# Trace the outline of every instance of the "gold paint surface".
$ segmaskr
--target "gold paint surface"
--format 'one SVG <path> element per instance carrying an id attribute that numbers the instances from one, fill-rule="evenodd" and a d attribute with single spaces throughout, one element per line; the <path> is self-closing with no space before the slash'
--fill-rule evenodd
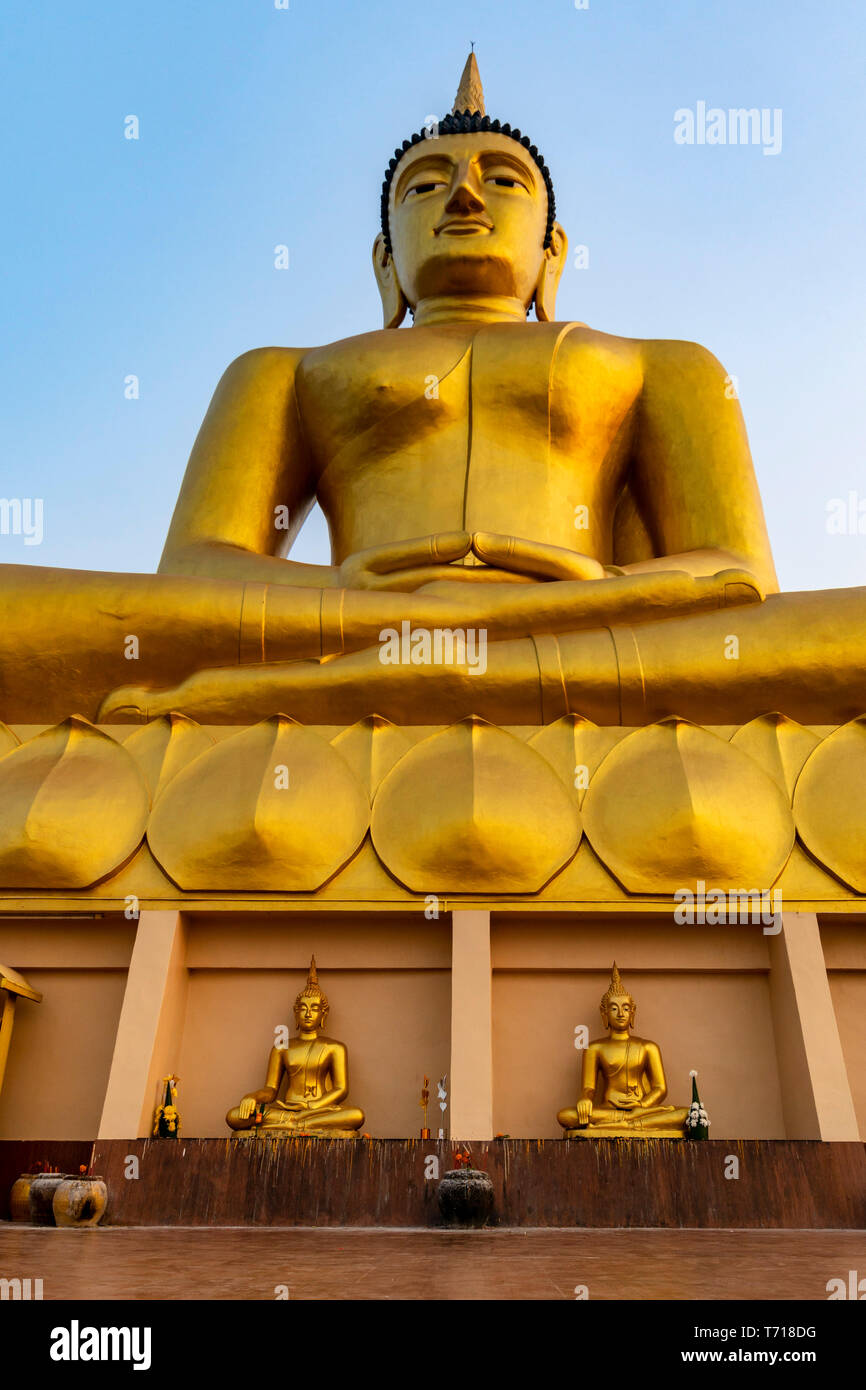
<path id="1" fill-rule="evenodd" d="M 630 892 L 674 892 L 704 880 L 710 888 L 746 892 L 769 888 L 783 869 L 794 843 L 794 822 L 786 797 L 778 785 L 750 756 L 706 731 L 680 718 L 669 718 L 627 736 L 607 755 L 591 783 L 582 810 L 586 834 L 601 859 Z"/>
<path id="2" fill-rule="evenodd" d="M 816 747 L 806 762 L 798 779 L 794 796 L 794 811 L 800 836 L 808 850 L 844 882 L 860 893 L 866 893 L 866 716 L 861 716 L 838 729 Z"/>
<path id="3" fill-rule="evenodd" d="M 544 758 L 517 738 L 476 718 L 469 718 L 421 742 L 401 759 L 385 778 L 374 801 L 371 831 L 374 847 L 381 860 L 400 882 L 418 892 L 537 892 L 575 854 L 582 830 L 577 805 Z"/>
<path id="4" fill-rule="evenodd" d="M 72 716 L 0 757 L 0 883 L 5 887 L 36 888 L 87 888 L 119 868 L 142 842 L 150 804 L 145 783 L 132 757 L 121 745 L 79 716 Z"/>
<path id="5" fill-rule="evenodd" d="M 369 824 L 369 805 L 361 787 L 344 760 L 325 740 L 280 714 L 214 745 L 177 773 L 157 800 L 146 835 L 154 857 L 182 889 L 292 891 L 317 889 L 350 859 L 363 839 Z"/>

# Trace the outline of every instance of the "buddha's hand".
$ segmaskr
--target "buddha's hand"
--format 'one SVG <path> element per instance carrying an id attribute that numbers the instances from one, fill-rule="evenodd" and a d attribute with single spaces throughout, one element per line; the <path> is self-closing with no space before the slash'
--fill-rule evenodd
<path id="1" fill-rule="evenodd" d="M 611 1091 L 607 1097 L 607 1101 L 612 1107 L 624 1110 L 628 1110 L 633 1109 L 639 1106 L 639 1102 L 633 1094 L 627 1092 Z"/>
<path id="2" fill-rule="evenodd" d="M 587 1099 L 582 1099 L 577 1102 L 576 1110 L 578 1125 L 583 1126 L 590 1124 L 592 1110 L 592 1102 Z"/>
<path id="3" fill-rule="evenodd" d="M 238 1114 L 240 1119 L 246 1119 L 253 1115 L 257 1101 L 256 1095 L 248 1095 L 242 1099 L 238 1107 Z"/>
<path id="4" fill-rule="evenodd" d="M 337 586 L 349 589 L 367 589 L 411 592 L 428 583 L 441 579 L 454 577 L 454 571 L 450 567 L 467 556 L 471 548 L 471 538 L 468 532 L 458 531 L 434 534 L 375 547 L 349 555 L 337 569 Z"/>
<path id="5" fill-rule="evenodd" d="M 613 568 L 607 569 L 595 558 L 554 545 L 486 532 L 477 532 L 472 535 L 471 547 L 474 554 L 482 563 L 496 569 L 538 580 L 560 580 L 601 579 L 620 572 Z"/>

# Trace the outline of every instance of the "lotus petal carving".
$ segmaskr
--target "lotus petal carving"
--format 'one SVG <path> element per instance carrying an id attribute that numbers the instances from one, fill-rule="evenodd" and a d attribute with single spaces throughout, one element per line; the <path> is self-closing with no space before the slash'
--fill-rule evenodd
<path id="1" fill-rule="evenodd" d="M 332 745 L 345 760 L 372 799 L 382 780 L 396 763 L 411 748 L 412 743 L 403 730 L 379 715 L 371 715 L 346 728 L 332 741 Z"/>
<path id="2" fill-rule="evenodd" d="M 140 845 L 144 834 L 149 804 L 146 786 L 136 763 L 124 747 L 80 716 L 72 716 L 0 757 L 0 884 L 5 887 L 34 888 L 87 888 L 120 867 Z"/>
<path id="3" fill-rule="evenodd" d="M 20 740 L 14 732 L 4 723 L 0 720 L 0 757 L 20 744 Z"/>
<path id="4" fill-rule="evenodd" d="M 773 778 L 786 794 L 790 806 L 798 776 L 807 758 L 820 741 L 816 735 L 799 723 L 778 712 L 758 716 L 736 731 L 730 741 L 732 746 L 749 755 Z"/>
<path id="5" fill-rule="evenodd" d="M 569 714 L 540 729 L 527 742 L 548 761 L 569 791 L 574 793 L 579 806 L 583 803 L 590 779 L 606 755 L 621 737 L 621 730 L 617 727 L 601 727 L 581 715 Z"/>
<path id="6" fill-rule="evenodd" d="M 866 714 L 838 728 L 818 745 L 807 760 L 797 782 L 794 798 L 794 812 L 799 834 L 809 851 L 832 872 L 859 893 L 866 893 Z"/>
<path id="7" fill-rule="evenodd" d="M 702 879 L 714 889 L 747 891 L 767 889 L 774 883 L 790 855 L 794 840 L 794 824 L 787 798 L 777 783 L 748 755 L 717 736 L 685 720 L 673 716 L 626 736 L 606 757 L 593 778 L 582 809 L 586 834 L 599 857 L 630 892 L 668 894 Z"/>
<path id="8" fill-rule="evenodd" d="M 196 721 L 182 714 L 174 712 L 152 720 L 145 726 L 136 728 L 124 741 L 124 746 L 135 759 L 141 770 L 153 802 L 177 773 L 203 752 L 213 746 L 214 740 Z"/>
<path id="9" fill-rule="evenodd" d="M 423 740 L 409 751 L 384 778 L 373 804 L 372 837 L 378 856 L 395 877 L 412 890 L 423 892 L 536 892 L 574 855 L 581 837 L 580 818 L 574 799 L 542 756 L 519 739 L 477 717 L 471 717 Z"/>
<path id="10" fill-rule="evenodd" d="M 182 889 L 252 891 L 313 891 L 335 874 L 357 850 L 369 825 L 369 801 L 344 759 L 323 738 L 283 715 L 275 715 L 212 746 L 175 775 L 157 800 L 148 829 L 148 843 L 159 864 Z"/>

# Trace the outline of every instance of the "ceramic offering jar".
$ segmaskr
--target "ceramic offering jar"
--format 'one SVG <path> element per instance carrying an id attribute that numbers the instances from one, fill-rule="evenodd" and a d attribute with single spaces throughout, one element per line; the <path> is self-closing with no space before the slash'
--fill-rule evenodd
<path id="1" fill-rule="evenodd" d="M 107 1200 L 107 1186 L 101 1177 L 83 1174 L 79 1176 L 67 1176 L 56 1189 L 53 1195 L 53 1212 L 55 1223 L 58 1227 L 93 1227 L 99 1224 L 105 1211 Z"/>

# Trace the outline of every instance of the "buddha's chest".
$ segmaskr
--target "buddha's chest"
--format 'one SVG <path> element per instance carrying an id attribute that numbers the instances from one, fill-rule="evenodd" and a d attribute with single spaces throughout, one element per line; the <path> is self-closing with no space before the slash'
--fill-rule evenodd
<path id="1" fill-rule="evenodd" d="M 322 1075 L 326 1049 L 322 1042 L 291 1044 L 283 1056 L 284 1069 L 288 1079 L 287 1084 L 288 1094 L 309 1099 L 321 1094 Z"/>
<path id="2" fill-rule="evenodd" d="M 421 436 L 429 442 L 457 427 L 477 446 L 492 443 L 532 444 L 537 454 L 552 444 L 577 445 L 589 451 L 606 446 L 625 420 L 640 382 L 631 353 L 605 345 L 616 341 L 582 330 L 582 326 L 550 324 L 494 325 L 479 327 L 465 325 L 375 333 L 340 342 L 307 354 L 299 370 L 298 397 L 307 437 L 320 473 L 361 442 L 368 448 L 400 450 Z"/>
<path id="3" fill-rule="evenodd" d="M 639 1083 L 645 1068 L 645 1054 L 643 1046 L 635 1040 L 630 1040 L 626 1043 L 612 1042 L 601 1049 L 601 1067 L 607 1082 L 615 1084 L 616 1088 L 624 1090 Z"/>
<path id="4" fill-rule="evenodd" d="M 318 479 L 320 501 L 339 532 L 350 498 L 354 516 L 385 506 L 392 514 L 391 534 L 416 535 L 442 528 L 490 529 L 544 538 L 573 547 L 588 512 L 594 525 L 602 520 L 604 499 L 614 496 L 625 451 L 625 427 L 635 393 L 634 375 L 589 344 L 573 341 L 567 325 L 496 325 L 478 329 L 426 329 L 376 334 L 312 354 L 303 364 L 298 389 L 300 408 Z M 353 548 L 361 542 L 376 543 L 368 534 L 347 541 Z M 538 518 L 535 528 L 528 526 L 528 515 Z"/>

